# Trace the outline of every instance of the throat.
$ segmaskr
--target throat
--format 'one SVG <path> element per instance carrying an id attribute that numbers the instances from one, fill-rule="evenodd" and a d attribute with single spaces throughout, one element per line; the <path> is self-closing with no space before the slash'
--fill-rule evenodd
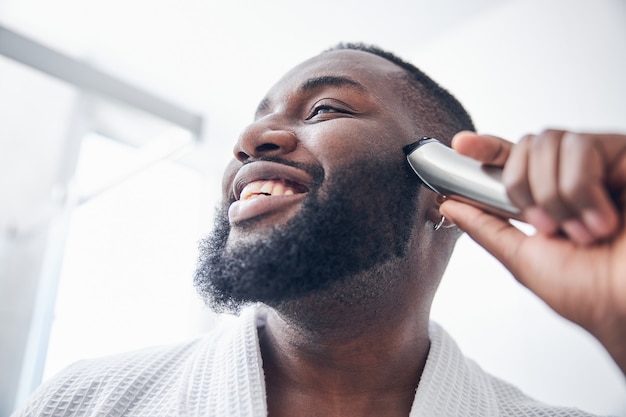
<path id="1" fill-rule="evenodd" d="M 312 337 L 310 331 L 292 327 L 273 310 L 269 310 L 265 326 L 258 329 L 266 383 L 269 414 L 273 416 L 291 415 L 306 416 L 320 415 L 329 416 L 363 416 L 367 415 L 408 416 L 414 399 L 416 389 L 424 367 L 430 344 L 426 328 L 421 331 L 417 328 L 407 332 L 401 329 L 405 323 L 401 323 L 393 330 L 389 325 L 386 331 L 381 332 L 376 325 L 368 332 L 342 333 L 342 337 L 336 338 L 328 337 L 332 332 Z"/>
<path id="2" fill-rule="evenodd" d="M 281 326 L 289 329 L 301 340 L 313 346 L 325 346 L 331 344 L 348 344 L 370 334 L 376 334 L 378 327 L 385 329 L 398 326 L 390 324 L 409 319 L 415 324 L 421 322 L 428 322 L 429 308 L 421 308 L 430 305 L 430 299 L 424 298 L 426 293 L 415 291 L 415 281 L 409 279 L 410 275 L 396 258 L 381 263 L 370 269 L 332 282 L 326 287 L 299 297 L 281 301 L 276 303 L 268 303 Z"/>

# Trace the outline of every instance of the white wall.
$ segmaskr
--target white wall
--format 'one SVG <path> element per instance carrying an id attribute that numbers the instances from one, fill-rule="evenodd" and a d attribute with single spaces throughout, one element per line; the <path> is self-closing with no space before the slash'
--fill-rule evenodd
<path id="1" fill-rule="evenodd" d="M 242 127 L 249 122 L 257 102 L 281 73 L 302 60 L 340 41 L 371 41 L 411 59 L 456 94 L 470 109 L 480 130 L 516 138 L 524 132 L 539 130 L 548 125 L 575 128 L 618 129 L 625 132 L 626 19 L 623 0 L 447 0 L 443 2 L 420 0 L 355 0 L 321 4 L 288 0 L 231 2 L 184 0 L 155 0 L 148 3 L 134 0 L 83 1 L 79 0 L 5 0 L 0 3 L 0 22 L 76 57 L 82 59 L 162 95 L 202 110 L 208 117 L 207 137 L 201 162 L 212 176 L 207 182 L 204 207 L 212 207 L 222 165 Z M 626 415 L 626 388 L 624 380 L 596 342 L 549 312 L 540 302 L 514 282 L 499 265 L 464 238 L 450 266 L 434 309 L 434 316 L 455 336 L 463 350 L 488 370 L 515 383 L 534 396 L 550 402 L 577 405 L 590 411 Z M 140 323 L 152 311 L 162 314 L 156 301 L 153 306 L 126 312 L 119 326 L 94 303 L 94 312 L 79 308 L 80 320 L 62 326 L 68 333 L 80 334 L 84 321 L 120 343 L 114 349 L 129 347 L 122 325 L 132 322 Z M 38 128 L 29 121 L 44 122 L 37 106 L 26 112 L 25 128 L 16 128 L 21 144 L 31 139 L 33 149 L 43 149 L 51 137 L 29 132 Z M 82 337 L 80 342 L 59 336 L 51 348 L 58 353 L 64 346 L 95 342 L 60 359 L 65 363 L 87 356 L 101 347 L 99 338 Z M 128 343 L 151 342 L 156 337 L 179 334 L 177 323 L 163 323 L 142 339 Z M 17 188 L 24 198 L 31 188 L 24 180 L 39 172 L 37 187 L 49 187 L 40 170 L 22 170 L 26 174 Z M 64 148 L 28 155 L 29 165 L 40 168 Z M 115 265 L 129 274 L 125 284 L 141 286 L 146 274 L 133 274 L 134 266 Z M 110 305 L 132 305 L 133 290 L 125 290 Z M 108 251 L 96 252 L 93 264 L 112 261 Z M 58 318 L 76 317 L 64 300 Z M 22 86 L 3 84 L 4 90 L 19 98 Z M 189 268 L 190 258 L 181 256 L 177 267 L 181 272 Z M 68 248 L 88 248 L 84 241 L 69 241 Z M 6 135 L 0 138 L 3 153 L 13 140 Z M 189 277 L 177 272 L 181 286 L 189 286 Z M 9 79 L 6 70 L 0 66 L 0 83 Z M 140 252 L 129 252 L 123 258 L 141 258 Z M 210 211 L 203 215 L 204 226 L 210 224 Z M 0 184 L 3 195 L 14 185 Z M 84 280 L 96 274 L 79 273 Z M 80 292 L 71 296 L 80 300 Z"/>
<path id="2" fill-rule="evenodd" d="M 492 10 L 453 30 L 446 36 L 415 51 L 412 60 L 457 95 L 473 115 L 479 131 L 501 135 L 515 141 L 525 133 L 537 132 L 547 127 L 558 127 L 578 130 L 626 132 L 626 3 L 618 0 L 528 0 L 514 2 Z M 594 412 L 626 415 L 626 382 L 600 345 L 581 330 L 556 316 L 525 289 L 518 285 L 504 269 L 465 236 L 457 248 L 434 307 L 434 317 L 454 335 L 464 351 L 489 371 L 513 382 L 535 397 L 556 404 L 575 405 Z"/>

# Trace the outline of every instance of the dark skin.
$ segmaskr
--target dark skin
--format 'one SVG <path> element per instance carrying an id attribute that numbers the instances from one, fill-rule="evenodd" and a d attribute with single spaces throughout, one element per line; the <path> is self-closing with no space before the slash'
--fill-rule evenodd
<path id="1" fill-rule="evenodd" d="M 453 146 L 458 151 L 486 163 L 504 166 L 503 179 L 513 202 L 523 210 L 523 215 L 539 232 L 528 237 L 507 222 L 466 205 L 451 201 L 443 203 L 441 211 L 504 264 L 516 278 L 562 316 L 584 328 L 602 343 L 626 376 L 626 227 L 626 135 L 612 134 L 587 134 L 548 130 L 537 135 L 528 135 L 516 145 L 497 137 L 463 132 L 454 137 Z"/>
<path id="2" fill-rule="evenodd" d="M 341 302 L 352 295 L 354 286 L 376 281 L 376 270 L 334 286 L 326 292 L 278 306 L 270 311 L 265 328 L 260 333 L 270 415 L 329 416 L 408 415 L 429 348 L 428 329 L 429 308 L 438 282 L 443 272 L 456 235 L 450 231 L 447 243 L 432 231 L 433 222 L 439 219 L 435 195 L 431 194 L 420 200 L 407 254 L 423 251 L 422 256 L 407 256 L 380 267 L 397 276 L 396 284 L 370 295 L 367 304 Z M 416 137 L 415 126 L 398 96 L 383 80 L 400 75 L 401 69 L 379 57 L 359 51 L 329 52 L 306 62 L 289 73 L 269 92 L 259 109 L 255 122 L 244 131 L 234 150 L 236 158 L 225 178 L 226 197 L 232 188 L 232 178 L 242 162 L 249 162 L 264 156 L 276 156 L 294 162 L 322 165 L 326 178 L 341 174 L 343 167 L 355 160 L 366 161 L 375 155 L 396 164 L 406 163 L 402 148 Z M 232 217 L 229 243 L 261 237 L 268 227 L 284 222 L 298 211 L 301 200 L 296 199 L 274 209 L 259 208 L 241 227 Z M 335 77 L 313 83 L 309 81 L 320 77 Z"/>
<path id="3" fill-rule="evenodd" d="M 428 328 L 430 305 L 458 234 L 452 229 L 433 230 L 433 224 L 439 221 L 441 199 L 425 190 L 417 205 L 406 255 L 333 285 L 330 289 L 275 306 L 269 311 L 266 325 L 259 332 L 265 377 L 269 416 L 408 416 L 429 349 Z M 322 166 L 326 179 L 339 175 L 350 163 L 376 157 L 394 164 L 406 163 L 401 149 L 421 135 L 448 133 L 417 130 L 415 122 L 393 86 L 402 70 L 380 57 L 360 51 L 336 51 L 320 55 L 296 67 L 272 88 L 259 107 L 255 120 L 243 133 L 234 149 L 235 159 L 228 168 L 224 182 L 224 198 L 230 199 L 239 168 L 265 157 L 276 157 L 286 161 Z M 624 371 L 626 363 L 621 346 L 625 346 L 626 300 L 601 290 L 589 295 L 582 291 L 570 302 L 570 292 L 555 297 L 572 286 L 571 282 L 555 282 L 552 277 L 561 274 L 559 263 L 573 249 L 591 256 L 580 261 L 588 274 L 598 272 L 596 255 L 606 261 L 608 252 L 623 249 L 624 231 L 615 205 L 607 223 L 585 237 L 577 226 L 565 226 L 569 239 L 555 235 L 564 221 L 556 222 L 554 211 L 545 209 L 545 199 L 514 199 L 528 214 L 530 222 L 539 227 L 540 235 L 527 243 L 501 220 L 465 205 L 447 202 L 441 207 L 444 213 L 500 259 L 525 284 L 562 314 L 587 328 L 603 342 Z M 305 193 L 248 205 L 237 203 L 231 206 L 229 246 L 245 240 L 262 238 L 269 228 L 283 223 L 299 212 Z M 458 150 L 483 161 L 503 165 L 508 160 L 521 160 L 508 142 L 466 134 L 454 143 Z M 508 173 L 510 190 L 520 196 L 533 176 L 548 174 L 522 168 L 520 163 L 512 163 Z M 626 294 L 624 256 L 610 256 L 613 273 L 607 280 L 612 290 Z M 549 248 L 557 258 L 545 258 L 543 266 L 527 271 L 520 267 L 536 260 L 536 252 Z M 383 289 L 376 290 L 376 276 L 384 270 L 387 276 L 396 277 Z M 577 311 L 577 304 L 589 305 L 600 297 L 603 309 Z M 601 239 L 615 244 L 598 255 L 592 247 Z M 368 289 L 367 304 L 355 299 L 355 288 Z M 616 177 L 625 178 L 624 155 L 621 151 Z M 607 206 L 606 200 L 592 198 L 591 207 Z M 264 175 L 280 167 L 266 163 Z M 291 172 L 305 183 L 307 175 Z M 620 136 L 621 149 L 626 148 L 626 137 Z M 606 183 L 606 178 L 600 178 L 597 183 Z M 575 218 L 568 212 L 567 221 Z"/>

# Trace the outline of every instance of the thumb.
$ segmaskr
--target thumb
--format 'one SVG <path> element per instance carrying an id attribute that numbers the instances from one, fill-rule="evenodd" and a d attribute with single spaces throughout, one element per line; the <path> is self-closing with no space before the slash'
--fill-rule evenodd
<path id="1" fill-rule="evenodd" d="M 513 144 L 507 140 L 491 135 L 481 135 L 467 131 L 462 131 L 453 136 L 451 145 L 453 149 L 462 154 L 477 160 L 485 164 L 500 166 L 504 165 L 510 154 Z"/>
<path id="2" fill-rule="evenodd" d="M 471 238 L 495 257 L 510 271 L 516 276 L 518 265 L 518 257 L 516 255 L 526 235 L 504 219 L 488 214 L 477 208 L 454 200 L 447 200 L 441 204 L 440 209 L 441 214 L 454 223 L 462 230 L 468 234 Z"/>

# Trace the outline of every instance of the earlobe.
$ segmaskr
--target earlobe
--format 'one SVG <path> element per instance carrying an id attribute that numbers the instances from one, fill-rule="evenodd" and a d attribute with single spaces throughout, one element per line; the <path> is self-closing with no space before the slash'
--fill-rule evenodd
<path id="1" fill-rule="evenodd" d="M 456 226 L 456 224 L 451 221 L 444 216 L 440 214 L 441 218 L 436 222 L 432 222 L 434 223 L 433 230 L 437 231 L 438 230 L 442 228 L 447 229 L 447 228 L 451 228 Z"/>
<path id="2" fill-rule="evenodd" d="M 444 228 L 444 229 L 451 228 L 457 226 L 453 222 L 441 214 L 439 210 L 439 206 L 445 201 L 446 201 L 446 197 L 441 195 L 437 195 L 435 199 L 436 201 L 436 207 L 431 211 L 433 212 L 430 217 L 430 219 L 433 223 L 433 230 L 437 231 L 438 230 Z"/>
<path id="3" fill-rule="evenodd" d="M 436 231 L 440 229 L 444 224 L 446 220 L 445 216 L 442 215 L 440 220 L 438 221 L 440 222 L 435 223 L 433 229 Z"/>

